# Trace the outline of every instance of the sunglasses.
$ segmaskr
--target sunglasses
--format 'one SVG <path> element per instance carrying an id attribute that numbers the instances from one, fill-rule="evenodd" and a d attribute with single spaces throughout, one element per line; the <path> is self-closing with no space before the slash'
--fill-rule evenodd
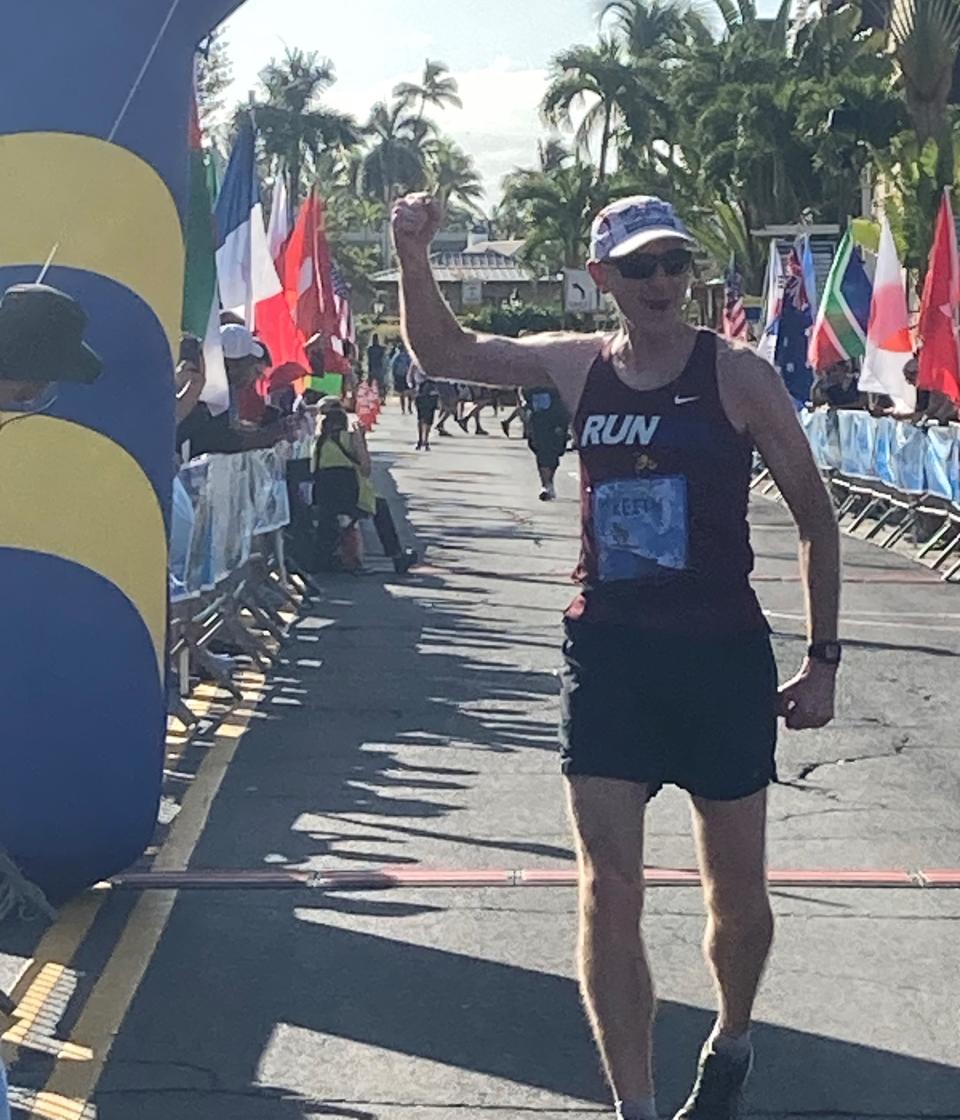
<path id="1" fill-rule="evenodd" d="M 611 262 L 625 279 L 636 280 L 648 280 L 654 277 L 658 268 L 662 268 L 665 275 L 669 277 L 677 277 L 690 270 L 693 263 L 693 254 L 689 249 L 677 248 L 661 254 L 641 253 L 634 253 L 626 257 Z"/>

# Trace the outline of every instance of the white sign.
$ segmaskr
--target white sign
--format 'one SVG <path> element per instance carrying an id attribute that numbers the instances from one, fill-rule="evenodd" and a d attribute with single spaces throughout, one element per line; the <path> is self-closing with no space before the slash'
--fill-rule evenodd
<path id="1" fill-rule="evenodd" d="M 463 306 L 475 306 L 482 305 L 483 299 L 483 282 L 479 280 L 462 280 L 462 302 Z"/>
<path id="2" fill-rule="evenodd" d="M 564 311 L 575 313 L 594 313 L 601 309 L 601 293 L 586 270 L 566 268 L 564 272 Z"/>

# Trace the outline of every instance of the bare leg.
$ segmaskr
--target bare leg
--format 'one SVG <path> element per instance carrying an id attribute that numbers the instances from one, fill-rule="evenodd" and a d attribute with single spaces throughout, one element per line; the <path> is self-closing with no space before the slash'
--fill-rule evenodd
<path id="1" fill-rule="evenodd" d="M 753 1005 L 773 940 L 774 921 L 767 890 L 765 856 L 766 790 L 738 801 L 722 802 L 693 798 L 693 824 L 708 916 L 704 945 L 705 956 L 716 982 L 719 1000 L 718 1029 L 729 1036 L 740 1036 L 749 1029 Z"/>
<path id="2" fill-rule="evenodd" d="M 644 892 L 643 861 L 643 834 L 647 787 L 638 783 L 594 777 L 575 777 L 568 780 L 569 809 L 574 828 L 578 860 L 580 914 L 578 959 L 581 993 L 611 1087 L 618 1100 L 640 1100 L 653 1094 L 652 1041 L 655 997 L 640 926 Z"/>
<path id="3" fill-rule="evenodd" d="M 520 418 L 521 414 L 521 408 L 519 405 L 514 407 L 507 417 L 501 421 L 501 427 L 505 435 L 509 437 L 511 425 L 516 420 Z"/>

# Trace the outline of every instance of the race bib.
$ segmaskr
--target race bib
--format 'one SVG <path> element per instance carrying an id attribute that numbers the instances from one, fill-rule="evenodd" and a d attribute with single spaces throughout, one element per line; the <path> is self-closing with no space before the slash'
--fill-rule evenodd
<path id="1" fill-rule="evenodd" d="M 687 570 L 689 537 L 687 482 L 683 476 L 657 476 L 655 477 L 615 480 L 597 485 L 593 495 L 593 521 L 597 548 L 598 574 L 601 581 L 662 579 L 669 571 Z"/>

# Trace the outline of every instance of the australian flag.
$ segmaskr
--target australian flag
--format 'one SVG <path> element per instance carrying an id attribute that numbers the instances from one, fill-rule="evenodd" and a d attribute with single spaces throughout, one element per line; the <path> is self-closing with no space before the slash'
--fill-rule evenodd
<path id="1" fill-rule="evenodd" d="M 806 290 L 803 267 L 798 246 L 794 244 L 787 258 L 784 292 L 777 343 L 774 357 L 774 361 L 793 399 L 800 405 L 805 404 L 810 398 L 813 376 L 807 360 L 809 332 L 813 323 L 812 309 Z"/>

